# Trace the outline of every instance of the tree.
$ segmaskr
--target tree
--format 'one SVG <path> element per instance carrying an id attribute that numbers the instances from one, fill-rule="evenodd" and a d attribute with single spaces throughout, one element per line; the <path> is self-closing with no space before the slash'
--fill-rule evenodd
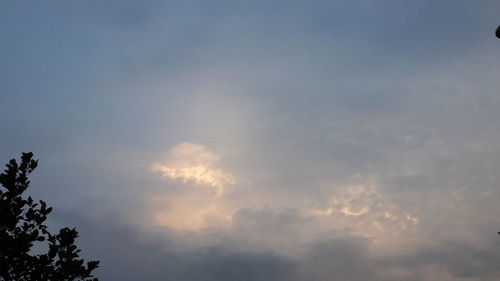
<path id="1" fill-rule="evenodd" d="M 20 165 L 13 159 L 6 165 L 6 169 L 0 176 L 0 280 L 7 281 L 98 281 L 91 275 L 92 271 L 98 267 L 99 261 L 90 261 L 85 264 L 83 259 L 79 258 L 79 250 L 75 243 L 78 233 L 75 229 L 63 228 L 56 234 L 51 234 L 45 222 L 52 209 L 48 207 L 44 201 L 35 202 L 31 197 L 24 198 L 23 194 L 29 186 L 28 176 L 37 166 L 39 160 L 33 160 L 33 153 L 23 153 Z M 35 243 L 44 243 L 47 247 L 46 253 L 34 254 L 32 249 Z"/>

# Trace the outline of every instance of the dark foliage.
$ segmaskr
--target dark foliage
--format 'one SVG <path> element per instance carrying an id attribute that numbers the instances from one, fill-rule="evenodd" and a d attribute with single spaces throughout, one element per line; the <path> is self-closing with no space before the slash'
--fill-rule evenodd
<path id="1" fill-rule="evenodd" d="M 45 223 L 47 216 L 52 210 L 44 201 L 35 202 L 31 197 L 26 198 L 22 196 L 30 184 L 28 176 L 37 166 L 38 161 L 33 159 L 33 153 L 23 153 L 20 165 L 13 159 L 6 165 L 6 169 L 0 176 L 0 280 L 5 281 L 97 281 L 98 279 L 91 276 L 92 271 L 98 267 L 99 261 L 92 261 L 85 263 L 83 259 L 79 259 L 79 250 L 74 243 L 79 234 L 75 229 L 63 228 L 56 234 L 50 234 Z M 39 254 L 32 254 L 33 243 L 48 243 L 47 253 Z"/>

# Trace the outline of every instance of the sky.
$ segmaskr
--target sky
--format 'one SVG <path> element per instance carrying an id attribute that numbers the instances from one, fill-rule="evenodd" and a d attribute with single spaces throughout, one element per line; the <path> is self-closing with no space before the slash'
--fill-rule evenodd
<path id="1" fill-rule="evenodd" d="M 0 1 L 0 116 L 1 124 L 0 158 L 4 163 L 32 150 L 40 165 L 32 175 L 30 195 L 55 207 L 49 221 L 52 231 L 64 226 L 77 227 L 83 257 L 102 261 L 95 274 L 100 280 L 189 281 L 369 281 L 495 281 L 500 275 L 500 127 L 500 41 L 493 35 L 499 23 L 500 4 L 493 1 L 442 0 L 400 1 L 393 0 L 327 1 L 270 0 L 144 1 L 133 0 L 81 1 Z"/>

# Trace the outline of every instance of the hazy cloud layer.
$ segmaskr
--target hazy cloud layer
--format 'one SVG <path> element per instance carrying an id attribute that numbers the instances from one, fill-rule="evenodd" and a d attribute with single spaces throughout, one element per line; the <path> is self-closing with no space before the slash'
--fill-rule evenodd
<path id="1" fill-rule="evenodd" d="M 0 156 L 5 162 L 25 151 L 34 151 L 41 164 L 34 177 L 32 194 L 55 206 L 52 226 L 70 225 L 79 228 L 85 255 L 102 260 L 101 280 L 309 280 L 494 281 L 500 273 L 499 214 L 500 121 L 500 42 L 494 36 L 500 5 L 478 1 L 314 1 L 127 1 L 37 2 L 0 2 L 0 99 L 0 117 L 3 121 Z"/>

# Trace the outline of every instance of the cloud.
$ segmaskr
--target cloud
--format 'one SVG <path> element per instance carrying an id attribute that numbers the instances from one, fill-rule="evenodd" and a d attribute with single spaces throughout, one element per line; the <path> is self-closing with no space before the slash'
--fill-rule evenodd
<path id="1" fill-rule="evenodd" d="M 165 162 L 156 162 L 151 165 L 151 170 L 156 173 L 160 173 L 164 177 L 180 182 L 185 186 L 173 192 L 155 194 L 150 198 L 150 203 L 153 207 L 153 216 L 156 224 L 174 227 L 178 229 L 193 230 L 207 227 L 222 226 L 231 221 L 231 214 L 224 204 L 224 196 L 228 186 L 235 184 L 234 177 L 229 173 L 221 169 L 218 165 L 220 157 L 201 145 L 189 143 L 180 143 L 172 148 L 169 152 Z"/>
<path id="2" fill-rule="evenodd" d="M 358 235 L 374 239 L 374 245 L 378 245 L 379 249 L 385 249 L 389 243 L 394 247 L 395 244 L 411 241 L 408 237 L 413 237 L 418 230 L 419 219 L 408 210 L 398 205 L 397 201 L 393 201 L 384 194 L 372 179 L 366 183 L 350 184 L 339 186 L 334 185 L 330 194 L 330 199 L 323 203 L 320 208 L 309 209 L 307 213 L 317 218 L 320 224 L 334 223 L 336 229 L 340 229 L 345 228 Z"/>
<path id="3" fill-rule="evenodd" d="M 499 4 L 480 4 L 466 0 L 402 2 L 390 0 L 381 4 L 373 1 L 291 1 L 284 5 L 262 1 L 228 1 L 221 3 L 154 2 L 149 5 L 129 0 L 117 8 L 118 1 L 107 2 L 94 14 L 96 0 L 74 6 L 39 4 L 35 10 L 24 4 L 6 4 L 0 22 L 12 27 L 0 30 L 4 43 L 2 97 L 0 115 L 6 122 L 0 153 L 6 159 L 17 156 L 15 151 L 34 150 L 42 161 L 34 193 L 57 204 L 86 213 L 104 213 L 110 209 L 124 215 L 123 225 L 112 224 L 116 217 L 107 216 L 104 221 L 82 223 L 82 237 L 92 237 L 85 247 L 102 254 L 104 280 L 223 280 L 240 278 L 266 280 L 395 280 L 399 281 L 498 280 L 497 230 L 500 197 L 498 172 L 500 153 L 498 76 L 499 70 L 498 41 L 493 35 Z M 163 160 L 156 158 L 167 142 L 175 144 Z M 102 201 L 91 208 L 86 203 L 97 198 Z M 196 143 L 178 143 L 178 139 L 196 139 Z"/>
<path id="4" fill-rule="evenodd" d="M 212 187 L 217 190 L 217 196 L 222 195 L 223 187 L 234 183 L 234 178 L 228 173 L 217 167 L 219 156 L 206 149 L 204 146 L 190 143 L 181 143 L 171 149 L 165 162 L 156 162 L 151 165 L 152 171 L 160 173 L 164 176 L 175 180 L 179 180 L 185 183 L 190 182 L 201 185 Z"/>
<path id="5" fill-rule="evenodd" d="M 168 281 L 172 280 L 203 281 L 263 280 L 292 281 L 314 280 L 323 281 L 385 281 L 389 280 L 400 281 L 495 281 L 500 271 L 497 265 L 500 260 L 500 241 L 492 249 L 481 249 L 469 244 L 445 241 L 433 246 L 424 247 L 411 253 L 401 253 L 389 256 L 379 255 L 371 251 L 373 240 L 344 233 L 334 233 L 305 245 L 301 251 L 293 255 L 281 254 L 265 248 L 245 248 L 231 237 L 221 237 L 220 241 L 210 245 L 192 246 L 192 241 L 198 241 L 209 234 L 203 233 L 189 235 L 165 229 L 160 232 L 145 232 L 136 227 L 125 224 L 119 219 L 107 217 L 86 217 L 68 212 L 61 212 L 66 215 L 65 220 L 77 226 L 81 234 L 78 242 L 86 256 L 101 260 L 101 267 L 96 273 L 102 280 L 129 280 Z M 238 216 L 245 217 L 254 217 L 252 222 L 247 221 L 255 226 L 251 229 L 257 236 L 261 229 L 271 226 L 275 229 L 281 225 L 295 226 L 299 225 L 308 226 L 302 221 L 298 223 L 293 211 L 287 210 L 278 210 L 274 216 L 271 210 L 265 211 L 244 211 Z M 283 238 L 284 230 L 275 232 L 275 239 Z"/>
<path id="6" fill-rule="evenodd" d="M 292 259 L 274 254 L 270 251 L 245 251 L 239 249 L 229 242 L 193 247 L 191 241 L 198 241 L 202 235 L 189 235 L 165 229 L 155 233 L 150 231 L 146 232 L 121 221 L 118 216 L 109 222 L 110 217 L 87 217 L 69 212 L 63 212 L 69 222 L 78 226 L 80 233 L 78 243 L 84 250 L 85 256 L 101 260 L 101 267 L 95 272 L 101 280 L 120 280 L 129 281 L 136 280 L 159 281 L 183 280 L 188 281 L 221 281 L 246 280 L 250 281 L 263 280 L 290 281 L 293 277 L 296 265 Z"/>
<path id="7" fill-rule="evenodd" d="M 211 227 L 223 227 L 232 221 L 232 215 L 231 210 L 226 207 L 221 199 L 195 189 L 192 189 L 188 191 L 165 195 L 157 195 L 152 197 L 149 202 L 152 207 L 152 215 L 154 224 L 164 226 L 173 227 L 180 230 L 196 230 Z"/>

